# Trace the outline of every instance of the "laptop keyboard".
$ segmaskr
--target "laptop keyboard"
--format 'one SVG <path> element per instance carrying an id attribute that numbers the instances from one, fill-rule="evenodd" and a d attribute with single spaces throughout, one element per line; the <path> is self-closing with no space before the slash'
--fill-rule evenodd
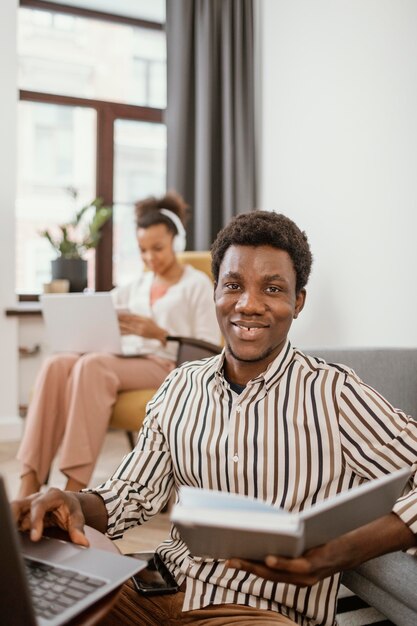
<path id="1" fill-rule="evenodd" d="M 36 615 L 46 619 L 51 619 L 62 612 L 75 603 L 105 584 L 105 582 L 101 580 L 82 575 L 74 571 L 64 569 L 40 562 L 25 559 L 27 577 Z"/>

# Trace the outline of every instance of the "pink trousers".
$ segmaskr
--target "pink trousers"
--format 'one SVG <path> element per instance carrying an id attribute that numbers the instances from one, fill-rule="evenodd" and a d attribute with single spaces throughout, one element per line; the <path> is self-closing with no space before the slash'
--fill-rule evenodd
<path id="1" fill-rule="evenodd" d="M 17 457 L 23 464 L 22 476 L 30 470 L 34 470 L 41 485 L 45 482 L 53 459 L 61 444 L 60 469 L 66 476 L 87 485 L 89 481 L 106 434 L 113 407 L 119 391 L 134 390 L 158 387 L 173 368 L 173 362 L 152 357 L 124 358 L 104 353 L 90 353 L 82 355 L 67 353 L 61 353 L 49 357 L 44 363 L 38 376 L 26 419 L 25 430 Z"/>

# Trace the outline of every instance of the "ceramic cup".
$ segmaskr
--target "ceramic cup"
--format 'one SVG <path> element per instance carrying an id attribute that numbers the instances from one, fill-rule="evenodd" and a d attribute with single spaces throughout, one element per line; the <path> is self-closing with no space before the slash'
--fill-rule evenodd
<path id="1" fill-rule="evenodd" d="M 43 284 L 43 289 L 44 293 L 67 293 L 69 290 L 70 284 L 68 279 L 55 279 L 50 282 Z"/>

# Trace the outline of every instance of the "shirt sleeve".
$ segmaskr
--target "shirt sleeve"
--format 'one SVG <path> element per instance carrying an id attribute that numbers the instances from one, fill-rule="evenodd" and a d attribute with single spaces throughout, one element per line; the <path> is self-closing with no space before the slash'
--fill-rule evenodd
<path id="1" fill-rule="evenodd" d="M 168 377 L 152 400 L 148 403 L 146 416 L 138 437 L 137 443 L 134 450 L 129 454 L 125 456 L 119 466 L 110 478 L 103 484 L 91 491 L 99 495 L 103 500 L 107 510 L 108 518 L 107 534 L 113 538 L 120 538 L 128 528 L 144 523 L 161 510 L 168 500 L 174 484 L 170 450 L 160 425 L 158 418 L 161 406 L 171 381 L 176 375 L 176 369 Z"/>
<path id="2" fill-rule="evenodd" d="M 369 479 L 377 477 L 404 467 L 409 467 L 413 474 L 403 494 L 396 503 L 393 510 L 410 529 L 413 533 L 417 535 L 417 420 L 395 408 L 381 395 L 362 381 L 353 372 L 346 375 L 346 379 L 341 391 L 339 408 L 341 441 L 346 462 L 356 473 Z M 414 553 L 416 548 L 409 550 Z"/>

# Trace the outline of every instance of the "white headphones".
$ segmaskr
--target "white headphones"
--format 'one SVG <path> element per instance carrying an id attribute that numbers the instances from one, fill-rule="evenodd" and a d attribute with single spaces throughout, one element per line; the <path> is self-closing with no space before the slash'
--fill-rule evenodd
<path id="1" fill-rule="evenodd" d="M 174 236 L 173 243 L 173 248 L 174 252 L 179 253 L 184 251 L 186 246 L 186 232 L 184 227 L 180 219 L 176 214 L 171 211 L 163 208 L 158 210 L 172 221 L 177 230 L 177 234 Z"/>

